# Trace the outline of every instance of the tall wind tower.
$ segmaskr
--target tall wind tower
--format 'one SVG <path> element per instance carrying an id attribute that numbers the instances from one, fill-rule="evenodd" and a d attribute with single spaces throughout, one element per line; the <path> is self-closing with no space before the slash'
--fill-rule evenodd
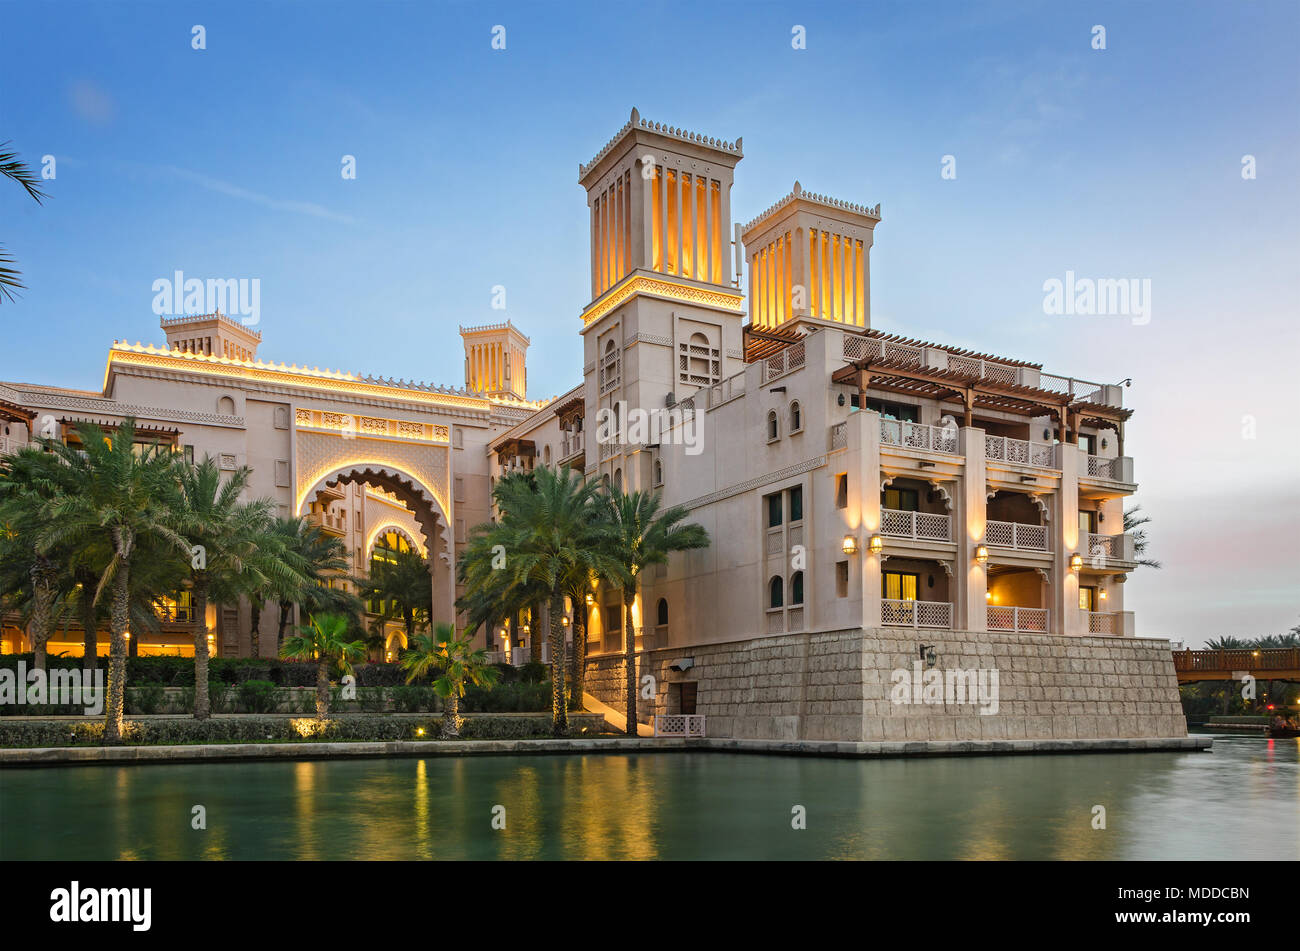
<path id="1" fill-rule="evenodd" d="M 508 321 L 500 324 L 458 328 L 464 342 L 465 356 L 465 388 L 472 393 L 498 397 L 511 396 L 526 400 L 526 352 L 531 340 Z"/>

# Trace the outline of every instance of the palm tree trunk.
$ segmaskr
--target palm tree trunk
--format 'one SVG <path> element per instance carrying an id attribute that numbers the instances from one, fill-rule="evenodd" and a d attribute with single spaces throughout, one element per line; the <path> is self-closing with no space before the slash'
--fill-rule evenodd
<path id="1" fill-rule="evenodd" d="M 442 738 L 459 738 L 459 731 L 460 719 L 458 710 L 459 706 L 459 690 L 454 687 L 445 700 L 442 733 Z"/>
<path id="2" fill-rule="evenodd" d="M 207 594 L 207 578 L 200 574 L 194 579 L 193 599 L 196 622 L 194 655 L 195 659 L 195 694 L 194 719 L 205 720 L 211 717 L 210 697 L 208 687 L 209 655 L 206 620 Z"/>
<path id="3" fill-rule="evenodd" d="M 276 648 L 278 656 L 280 650 L 283 646 L 284 634 L 288 619 L 289 612 L 292 607 L 292 602 L 282 601 L 279 604 L 279 611 L 277 633 L 277 641 Z"/>
<path id="4" fill-rule="evenodd" d="M 38 565 L 32 570 L 33 582 L 33 606 L 29 628 L 31 635 L 35 669 L 45 670 L 47 665 L 47 643 L 52 631 L 52 611 L 55 594 L 54 588 L 49 577 L 48 570 Z"/>
<path id="5" fill-rule="evenodd" d="M 584 709 L 585 681 L 585 666 L 587 654 L 587 635 L 586 606 L 585 602 L 575 601 L 573 616 L 573 645 L 570 684 L 570 710 L 579 711 Z"/>
<path id="6" fill-rule="evenodd" d="M 318 663 L 316 697 L 316 710 L 318 718 L 323 719 L 328 716 L 330 699 L 329 664 L 329 657 L 322 657 Z"/>
<path id="7" fill-rule="evenodd" d="M 251 626 L 250 639 L 250 653 L 256 660 L 260 655 L 260 619 L 262 611 L 262 603 L 255 592 L 250 599 Z"/>
<path id="8" fill-rule="evenodd" d="M 624 618 L 625 671 L 626 675 L 626 735 L 637 736 L 637 677 L 635 651 L 635 631 L 633 625 L 633 605 L 635 601 L 635 592 L 623 591 Z"/>
<path id="9" fill-rule="evenodd" d="M 558 737 L 568 735 L 568 726 L 564 686 L 565 682 L 565 648 L 563 628 L 563 594 L 558 592 L 553 592 L 549 604 L 549 633 L 552 686 L 552 734 Z"/>
<path id="10" fill-rule="evenodd" d="M 110 651 L 105 717 L 104 744 L 117 745 L 122 742 L 122 737 L 126 675 L 126 636 L 129 614 L 129 562 L 121 559 L 115 576 L 110 625 Z"/>

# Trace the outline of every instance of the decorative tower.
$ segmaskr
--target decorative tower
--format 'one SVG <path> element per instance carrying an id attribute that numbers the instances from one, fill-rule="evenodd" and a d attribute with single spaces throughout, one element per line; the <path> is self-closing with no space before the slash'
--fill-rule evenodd
<path id="1" fill-rule="evenodd" d="M 590 212 L 592 302 L 582 311 L 588 420 L 627 410 L 654 411 L 673 407 L 699 390 L 742 370 L 743 296 L 733 284 L 730 199 L 735 167 L 742 157 L 742 141 L 728 142 L 646 120 L 633 108 L 630 119 L 589 163 L 579 166 L 579 184 L 586 190 Z M 651 486 L 654 461 L 642 446 L 620 439 L 587 450 L 588 468 L 632 488 Z"/>
<path id="2" fill-rule="evenodd" d="M 458 328 L 464 342 L 465 356 L 465 386 L 470 392 L 493 397 L 513 397 L 526 400 L 526 353 L 531 340 L 508 321 L 500 324 Z"/>
<path id="3" fill-rule="evenodd" d="M 869 256 L 876 224 L 880 222 L 880 205 L 871 208 L 805 192 L 796 180 L 792 191 L 744 227 L 741 238 L 748 258 L 751 326 L 757 330 L 792 329 L 800 323 L 831 323 L 865 330 L 870 328 L 870 277 Z"/>
<path id="4" fill-rule="evenodd" d="M 162 318 L 160 324 L 166 335 L 167 344 L 170 349 L 243 361 L 254 361 L 262 335 L 229 316 L 217 312 L 213 314 Z"/>

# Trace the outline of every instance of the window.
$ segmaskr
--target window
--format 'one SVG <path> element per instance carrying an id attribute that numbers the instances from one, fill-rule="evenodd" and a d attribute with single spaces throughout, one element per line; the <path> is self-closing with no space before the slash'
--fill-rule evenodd
<path id="1" fill-rule="evenodd" d="M 660 459 L 656 458 L 653 465 L 654 479 L 654 486 L 662 486 L 663 482 L 663 471 L 662 462 Z"/>
<path id="2" fill-rule="evenodd" d="M 612 483 L 614 491 L 618 492 L 622 492 L 622 475 L 621 468 L 619 468 L 614 471 Z"/>
<path id="3" fill-rule="evenodd" d="M 1096 455 L 1096 435 L 1084 434 L 1080 433 L 1077 438 L 1080 451 L 1089 455 Z"/>
<path id="4" fill-rule="evenodd" d="M 840 509 L 848 508 L 848 478 L 847 473 L 841 473 L 836 476 L 836 507 Z"/>
<path id="5" fill-rule="evenodd" d="M 913 405 L 890 402 L 872 399 L 866 399 L 866 408 L 878 412 L 882 417 L 916 423 L 919 422 L 919 407 Z"/>
<path id="6" fill-rule="evenodd" d="M 791 582 L 790 601 L 791 605 L 802 605 L 804 598 L 803 588 L 804 584 L 804 577 L 802 571 L 796 571 L 791 578 Z"/>
<path id="7" fill-rule="evenodd" d="M 790 430 L 792 433 L 802 431 L 801 407 L 798 401 L 793 401 L 790 405 Z"/>
<path id="8" fill-rule="evenodd" d="M 615 341 L 611 339 L 606 342 L 600 366 L 600 392 L 604 393 L 616 387 L 620 381 L 620 374 L 619 355 Z"/>
<path id="9" fill-rule="evenodd" d="M 891 572 L 882 572 L 882 599 L 915 601 L 917 597 L 919 575 L 913 573 Z"/>
<path id="10" fill-rule="evenodd" d="M 223 396 L 218 400 L 217 409 L 218 414 L 222 415 L 231 416 L 235 415 L 236 408 L 234 400 L 227 396 Z"/>
<path id="11" fill-rule="evenodd" d="M 789 500 L 790 522 L 802 521 L 802 488 L 797 486 L 789 490 Z"/>
<path id="12" fill-rule="evenodd" d="M 1081 610 L 1090 612 L 1095 610 L 1096 600 L 1096 586 L 1080 586 L 1079 591 L 1079 606 Z"/>
<path id="13" fill-rule="evenodd" d="M 898 511 L 915 512 L 919 511 L 919 501 L 918 490 L 912 489 L 887 487 L 882 493 L 881 504 L 883 508 Z"/>
<path id="14" fill-rule="evenodd" d="M 779 424 L 778 417 L 775 411 L 769 411 L 767 419 L 767 429 L 768 433 L 767 437 L 769 442 L 776 441 L 779 437 Z"/>
<path id="15" fill-rule="evenodd" d="M 783 579 L 779 576 L 774 576 L 769 583 L 769 608 L 775 609 L 783 606 Z"/>
<path id="16" fill-rule="evenodd" d="M 1096 532 L 1097 524 L 1097 512 L 1091 511 L 1080 510 L 1078 514 L 1079 518 L 1079 528 L 1080 534 L 1079 543 L 1080 547 L 1086 546 L 1088 541 L 1087 535 Z"/>
<path id="17" fill-rule="evenodd" d="M 771 528 L 781 526 L 783 519 L 782 501 L 781 495 L 778 493 L 766 497 L 768 512 L 768 527 Z"/>
<path id="18" fill-rule="evenodd" d="M 696 332 L 691 335 L 689 342 L 679 342 L 678 367 L 679 381 L 691 385 L 706 386 L 719 382 L 721 375 L 720 349 L 711 346 L 709 339 L 704 333 Z"/>
<path id="19" fill-rule="evenodd" d="M 668 623 L 668 604 L 666 600 L 662 598 L 658 601 L 656 613 L 656 624 L 659 626 L 666 626 Z"/>
<path id="20" fill-rule="evenodd" d="M 840 598 L 848 597 L 849 573 L 849 565 L 847 561 L 838 561 L 836 567 L 836 595 Z"/>

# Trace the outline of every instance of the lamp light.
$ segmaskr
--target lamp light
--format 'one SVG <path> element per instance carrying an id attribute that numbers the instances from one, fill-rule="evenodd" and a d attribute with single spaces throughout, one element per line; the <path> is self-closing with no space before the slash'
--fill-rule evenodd
<path id="1" fill-rule="evenodd" d="M 883 550 L 883 538 L 878 534 L 873 534 L 869 541 L 870 552 L 878 554 Z"/>
<path id="2" fill-rule="evenodd" d="M 988 561 L 989 554 L 987 546 L 981 544 L 975 548 L 975 559 L 977 562 L 982 564 Z"/>
<path id="3" fill-rule="evenodd" d="M 1072 571 L 1081 571 L 1083 564 L 1083 559 L 1081 554 L 1077 553 L 1072 554 L 1070 560 L 1070 567 Z"/>
<path id="4" fill-rule="evenodd" d="M 585 598 L 586 604 L 593 605 L 595 602 L 594 596 L 590 593 L 586 593 Z"/>
<path id="5" fill-rule="evenodd" d="M 846 554 L 851 555 L 856 554 L 858 550 L 857 538 L 853 534 L 848 534 L 843 537 L 842 544 L 842 551 Z"/>

